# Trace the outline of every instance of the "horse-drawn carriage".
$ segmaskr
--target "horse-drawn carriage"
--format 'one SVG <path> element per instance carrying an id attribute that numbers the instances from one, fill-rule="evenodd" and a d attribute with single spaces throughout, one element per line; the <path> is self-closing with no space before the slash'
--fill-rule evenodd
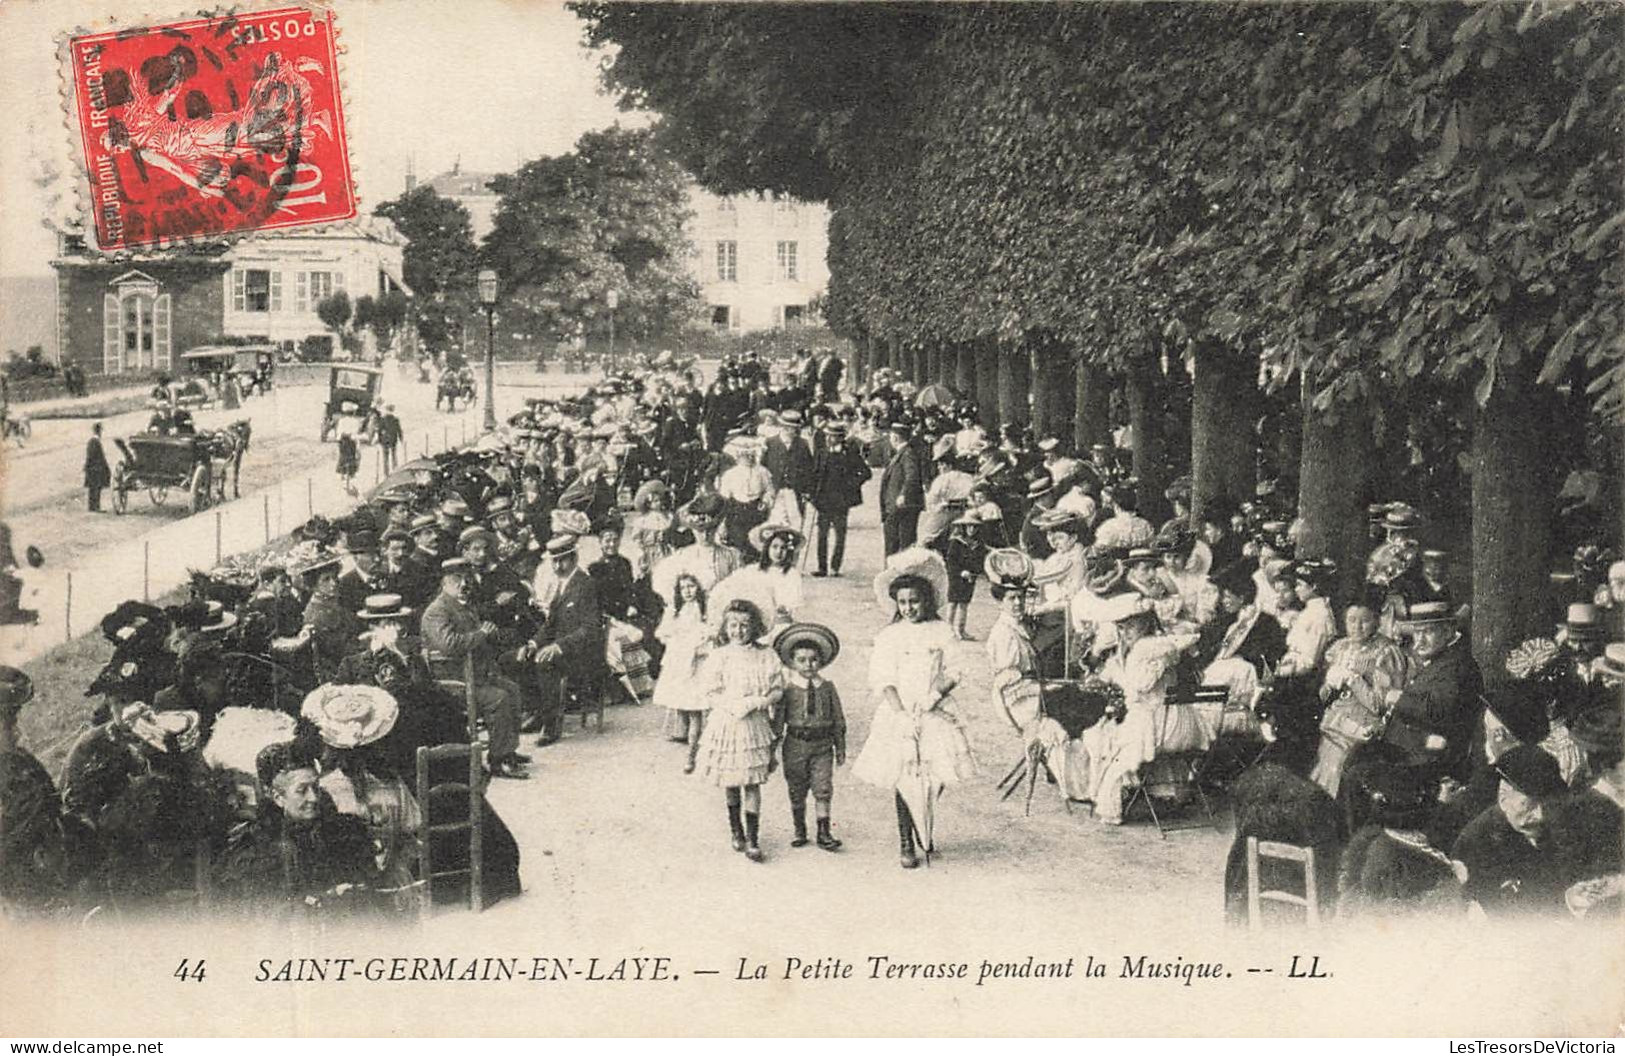
<path id="1" fill-rule="evenodd" d="M 249 445 L 249 422 L 242 420 L 216 432 L 167 435 L 148 433 L 114 441 L 123 457 L 113 472 L 112 503 L 115 513 L 126 514 L 131 491 L 145 488 L 154 505 L 164 505 L 171 491 L 186 491 L 191 512 L 198 513 L 212 504 L 226 502 L 228 474 L 234 498 L 241 493 L 238 486 L 241 460 Z"/>
<path id="2" fill-rule="evenodd" d="M 358 437 L 365 442 L 372 441 L 377 419 L 373 411 L 382 385 L 383 372 L 380 368 L 359 364 L 335 364 L 331 367 L 329 397 L 324 409 L 320 435 L 321 443 L 330 440 L 345 417 L 359 419 Z"/>

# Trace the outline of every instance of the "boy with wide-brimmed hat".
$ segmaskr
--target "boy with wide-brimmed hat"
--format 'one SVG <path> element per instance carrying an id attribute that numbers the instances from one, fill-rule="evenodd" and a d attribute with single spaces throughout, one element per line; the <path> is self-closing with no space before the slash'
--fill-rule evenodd
<path id="1" fill-rule="evenodd" d="M 839 655 L 840 641 L 829 627 L 812 623 L 793 623 L 779 632 L 774 641 L 775 650 L 788 669 L 786 689 L 780 703 L 782 758 L 795 832 L 791 847 L 805 847 L 808 842 L 804 802 L 810 790 L 814 799 L 818 847 L 833 852 L 843 844 L 831 834 L 831 809 L 833 794 L 833 768 L 846 762 L 846 724 L 837 688 L 820 673 Z"/>

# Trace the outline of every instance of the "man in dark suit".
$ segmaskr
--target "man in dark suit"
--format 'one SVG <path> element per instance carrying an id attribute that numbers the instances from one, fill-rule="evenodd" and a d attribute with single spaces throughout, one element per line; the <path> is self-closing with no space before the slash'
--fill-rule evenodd
<path id="1" fill-rule="evenodd" d="M 910 429 L 905 423 L 894 422 L 890 428 L 889 439 L 892 451 L 882 474 L 880 490 L 880 501 L 885 556 L 889 556 L 912 545 L 916 539 L 918 520 L 924 504 L 924 492 L 918 455 L 909 441 Z"/>
<path id="2" fill-rule="evenodd" d="M 1437 777 L 1448 776 L 1464 782 L 1470 777 L 1472 734 L 1481 716 L 1482 677 L 1465 636 L 1457 628 L 1455 611 L 1447 600 L 1421 602 L 1412 607 L 1406 626 L 1413 638 L 1412 651 L 1421 668 L 1402 691 L 1392 691 L 1393 710 L 1384 735 L 1385 743 L 1400 752 L 1406 764 L 1424 768 Z"/>
<path id="3" fill-rule="evenodd" d="M 440 593 L 423 613 L 420 632 L 431 671 L 439 679 L 464 680 L 466 656 L 473 655 L 475 701 L 489 729 L 489 763 L 492 776 L 523 779 L 529 776 L 522 767 L 530 760 L 518 752 L 520 687 L 499 673 L 490 641 L 499 633 L 495 623 L 481 620 L 472 607 L 472 587 L 469 562 L 459 558 L 443 562 Z"/>
<path id="4" fill-rule="evenodd" d="M 801 413 L 793 408 L 780 413 L 779 418 L 783 433 L 767 440 L 762 463 L 772 477 L 775 489 L 789 489 L 796 497 L 798 508 L 803 508 L 813 489 L 814 454 L 800 434 L 803 421 Z"/>
<path id="5" fill-rule="evenodd" d="M 111 484 L 111 469 L 101 442 L 102 424 L 98 422 L 93 425 L 93 435 L 87 442 L 83 471 L 84 475 L 84 485 L 88 492 L 88 508 L 90 512 L 101 512 L 100 501 L 101 491 Z"/>
<path id="6" fill-rule="evenodd" d="M 385 403 L 382 407 L 382 412 L 378 419 L 376 441 L 381 452 L 383 473 L 388 474 L 394 469 L 398 461 L 398 449 L 403 437 L 403 430 L 399 419 L 394 412 L 393 405 Z"/>
<path id="7" fill-rule="evenodd" d="M 598 692 L 605 667 L 605 629 L 597 588 L 592 578 L 578 565 L 575 535 L 561 534 L 550 539 L 546 547 L 551 575 L 539 580 L 536 601 L 546 618 L 536 659 L 541 692 L 541 735 L 538 742 L 542 747 L 558 741 L 562 731 L 564 678 L 568 676 L 579 690 Z"/>
<path id="8" fill-rule="evenodd" d="M 816 548 L 817 568 L 811 575 L 822 577 L 830 573 L 839 575 L 843 562 L 850 509 L 860 504 L 862 486 L 872 477 L 872 471 L 859 448 L 847 440 L 847 427 L 842 421 L 834 420 L 825 425 L 817 438 L 812 479 L 811 501 L 817 512 Z M 834 531 L 834 553 L 829 552 L 829 536 Z"/>

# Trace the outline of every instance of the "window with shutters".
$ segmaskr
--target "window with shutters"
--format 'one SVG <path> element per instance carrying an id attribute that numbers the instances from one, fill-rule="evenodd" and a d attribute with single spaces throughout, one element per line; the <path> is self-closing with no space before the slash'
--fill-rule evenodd
<path id="1" fill-rule="evenodd" d="M 318 271 L 305 272 L 296 272 L 296 310 L 301 313 L 314 312 L 319 304 L 337 290 L 343 289 L 343 276 L 341 272 Z"/>
<path id="2" fill-rule="evenodd" d="M 109 375 L 120 373 L 122 340 L 121 319 L 121 306 L 117 295 L 109 293 L 104 295 L 104 359 L 102 372 Z"/>
<path id="3" fill-rule="evenodd" d="M 241 269 L 233 272 L 233 308 L 238 311 L 253 312 L 279 311 L 281 307 L 281 276 L 279 272 L 262 269 Z"/>

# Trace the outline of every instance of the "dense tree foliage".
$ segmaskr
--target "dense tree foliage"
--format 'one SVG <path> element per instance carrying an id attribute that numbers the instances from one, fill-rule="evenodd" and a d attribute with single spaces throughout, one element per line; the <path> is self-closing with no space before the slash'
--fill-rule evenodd
<path id="1" fill-rule="evenodd" d="M 1625 9 L 1610 3 L 1534 3 L 1342 4 L 795 5 L 578 4 L 595 42 L 615 45 L 607 81 L 665 117 L 661 135 L 704 183 L 722 191 L 770 187 L 832 203 L 827 320 L 889 361 L 957 372 L 958 347 L 997 357 L 1005 390 L 1033 364 L 1036 395 L 1050 399 L 1059 369 L 1077 366 L 1081 394 L 1096 371 L 1116 377 L 1149 431 L 1164 419 L 1182 363 L 1192 370 L 1190 458 L 1200 492 L 1251 492 L 1259 388 L 1304 406 L 1303 492 L 1313 548 L 1349 560 L 1362 538 L 1346 528 L 1366 498 L 1410 497 L 1437 506 L 1471 485 L 1476 600 L 1483 656 L 1547 618 L 1529 599 L 1546 573 L 1556 487 L 1585 451 L 1573 434 L 1625 419 L 1622 234 L 1625 230 Z M 1372 464 L 1352 476 L 1342 450 Z"/>
<path id="2" fill-rule="evenodd" d="M 421 341 L 430 351 L 439 352 L 448 347 L 475 304 L 474 282 L 477 271 L 477 252 L 468 211 L 460 204 L 435 192 L 431 186 L 422 185 L 378 206 L 375 212 L 390 219 L 408 240 L 403 259 L 404 279 L 413 292 L 412 313 Z"/>
<path id="3" fill-rule="evenodd" d="M 502 310 L 515 327 L 562 335 L 605 329 L 608 318 L 607 291 L 619 292 L 614 324 L 623 334 L 645 336 L 678 331 L 697 317 L 700 294 L 685 265 L 693 250 L 682 229 L 688 213 L 686 173 L 655 144 L 649 130 L 612 129 L 584 134 L 571 153 L 526 163 L 517 173 L 497 177 L 491 184 L 500 196 L 493 227 L 483 245 L 483 259 L 498 271 L 503 285 Z"/>

